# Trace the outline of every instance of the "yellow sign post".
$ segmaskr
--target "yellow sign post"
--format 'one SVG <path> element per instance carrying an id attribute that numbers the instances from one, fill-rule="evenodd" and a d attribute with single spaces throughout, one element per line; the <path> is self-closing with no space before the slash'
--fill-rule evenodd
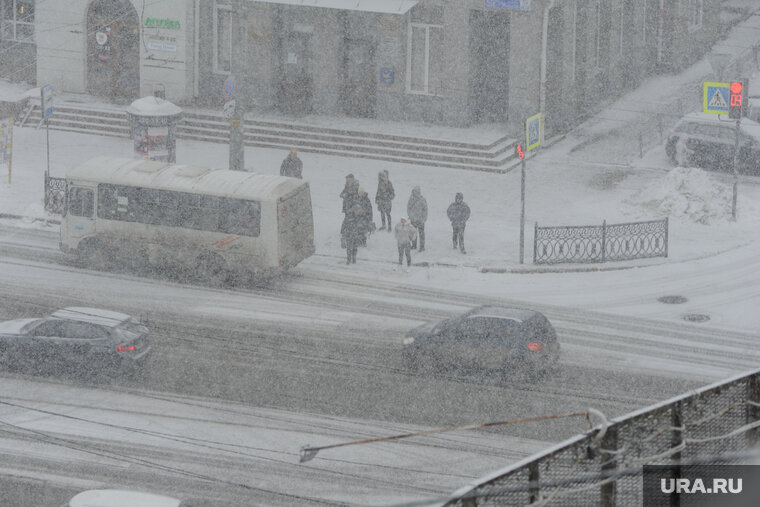
<path id="1" fill-rule="evenodd" d="M 13 121 L 12 117 L 6 119 L 0 120 L 0 164 L 5 164 L 7 161 L 8 167 L 8 183 L 11 184 L 12 176 L 12 143 Z"/>

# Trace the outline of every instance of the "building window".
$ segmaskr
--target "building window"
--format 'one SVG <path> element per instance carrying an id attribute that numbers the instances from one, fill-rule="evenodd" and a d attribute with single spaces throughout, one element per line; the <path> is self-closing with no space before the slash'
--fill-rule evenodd
<path id="1" fill-rule="evenodd" d="M 688 0 L 688 27 L 689 31 L 695 31 L 700 29 L 702 25 L 703 13 L 703 0 Z"/>
<path id="2" fill-rule="evenodd" d="M 34 0 L 0 0 L 2 3 L 2 28 L 0 33 L 0 37 L 5 40 L 30 43 L 34 43 L 34 13 L 35 7 Z"/>
<path id="3" fill-rule="evenodd" d="M 409 23 L 406 83 L 407 92 L 411 93 L 430 94 L 439 95 L 442 89 L 443 67 L 443 27 L 439 25 L 434 25 L 422 23 Z"/>
<path id="4" fill-rule="evenodd" d="M 232 34 L 232 16 L 233 12 L 230 6 L 226 5 L 216 5 L 214 12 L 214 60 L 213 64 L 214 72 L 228 74 L 231 72 Z"/>

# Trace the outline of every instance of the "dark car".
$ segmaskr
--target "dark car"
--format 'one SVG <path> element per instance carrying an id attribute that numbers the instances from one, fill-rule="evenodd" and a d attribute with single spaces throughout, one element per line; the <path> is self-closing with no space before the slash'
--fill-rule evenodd
<path id="1" fill-rule="evenodd" d="M 82 372 L 130 375 L 136 373 L 145 361 L 151 349 L 148 337 L 148 329 L 130 316 L 125 314 L 101 309 L 81 307 L 71 307 L 59 310 L 44 318 L 11 320 L 0 323 L 0 365 L 10 369 L 45 371 L 50 370 L 57 372 L 63 369 Z"/>
<path id="2" fill-rule="evenodd" d="M 724 172 L 732 172 L 736 139 L 736 127 L 735 120 L 729 120 L 727 117 L 704 113 L 692 113 L 683 117 L 669 134 L 666 145 L 666 153 L 674 164 Z M 741 118 L 737 156 L 737 169 L 740 174 L 760 175 L 760 124 L 746 118 Z"/>
<path id="3" fill-rule="evenodd" d="M 474 309 L 456 318 L 425 324 L 410 331 L 403 341 L 403 358 L 408 368 L 430 370 L 473 369 L 490 372 L 496 371 L 506 376 L 516 373 L 538 374 L 551 369 L 558 361 L 560 349 L 553 326 L 543 314 L 534 310 L 516 307 L 482 306 Z"/>

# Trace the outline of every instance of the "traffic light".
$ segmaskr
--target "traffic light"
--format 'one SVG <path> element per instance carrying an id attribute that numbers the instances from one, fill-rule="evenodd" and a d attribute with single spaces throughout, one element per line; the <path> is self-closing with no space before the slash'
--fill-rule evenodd
<path id="1" fill-rule="evenodd" d="M 743 97 L 743 93 L 744 87 L 742 81 L 734 81 L 730 83 L 729 90 L 730 94 L 729 109 L 729 118 L 734 119 L 740 119 L 742 115 L 743 105 L 744 102 Z"/>
<path id="2" fill-rule="evenodd" d="M 516 156 L 520 159 L 524 159 L 524 153 L 521 144 L 517 144 L 515 148 L 515 152 Z"/>

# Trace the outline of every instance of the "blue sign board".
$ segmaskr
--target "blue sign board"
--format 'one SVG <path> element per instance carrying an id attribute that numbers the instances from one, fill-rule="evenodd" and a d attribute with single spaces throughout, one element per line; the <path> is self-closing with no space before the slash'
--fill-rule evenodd
<path id="1" fill-rule="evenodd" d="M 527 119 L 526 124 L 526 146 L 529 151 L 538 147 L 541 143 L 541 113 L 539 113 Z"/>
<path id="2" fill-rule="evenodd" d="M 225 81 L 224 86 L 224 96 L 226 100 L 230 100 L 234 97 L 236 88 L 236 81 L 234 76 L 230 75 Z"/>
<path id="3" fill-rule="evenodd" d="M 505 9 L 518 10 L 526 11 L 530 10 L 530 0 L 485 0 L 485 7 Z"/>
<path id="4" fill-rule="evenodd" d="M 393 84 L 395 79 L 395 69 L 391 67 L 384 67 L 380 69 L 380 74 L 379 79 L 380 83 L 389 84 Z"/>
<path id="5" fill-rule="evenodd" d="M 43 115 L 43 119 L 49 118 L 53 113 L 53 85 L 47 85 L 41 88 L 41 107 Z"/>
<path id="6" fill-rule="evenodd" d="M 729 111 L 729 83 L 705 82 L 703 85 L 703 112 L 717 114 L 727 114 Z"/>

